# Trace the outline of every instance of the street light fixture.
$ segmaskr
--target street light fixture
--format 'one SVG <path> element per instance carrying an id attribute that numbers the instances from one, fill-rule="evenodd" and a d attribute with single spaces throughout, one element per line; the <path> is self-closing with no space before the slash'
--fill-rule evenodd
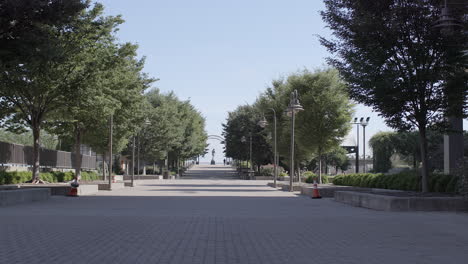
<path id="1" fill-rule="evenodd" d="M 277 171 L 278 162 L 277 155 L 277 124 L 276 113 L 275 109 L 271 108 L 269 109 L 273 111 L 274 121 L 274 188 L 278 187 L 277 186 L 277 176 L 278 178 Z M 258 122 L 258 125 L 263 128 L 265 128 L 268 123 L 264 115 L 262 120 Z"/>
<path id="2" fill-rule="evenodd" d="M 446 44 L 449 51 L 456 47 L 455 51 L 460 48 L 460 45 L 464 45 L 466 44 L 461 36 L 464 34 L 463 29 L 464 26 L 461 20 L 467 15 L 467 10 L 466 1 L 449 1 L 445 0 L 438 20 L 434 23 L 433 28 L 440 31 L 441 34 L 448 40 Z M 448 116 L 449 129 L 444 136 L 444 173 L 451 174 L 456 171 L 459 163 L 463 158 L 463 118 L 454 115 Z M 447 103 L 457 112 L 462 112 L 463 105 L 457 105 L 457 102 L 451 100 Z M 453 96 L 453 98 L 463 98 L 463 94 L 457 91 Z M 464 56 L 468 56 L 468 51 L 464 50 Z"/>
<path id="3" fill-rule="evenodd" d="M 356 116 L 353 121 L 352 124 L 356 124 L 357 134 L 357 139 L 356 152 L 355 150 L 356 156 L 355 165 L 356 167 L 355 172 L 358 173 L 359 173 L 359 128 L 360 122 L 358 122 L 358 118 Z"/>
<path id="4" fill-rule="evenodd" d="M 441 10 L 440 18 L 436 21 L 433 27 L 436 28 L 440 28 L 443 34 L 452 34 L 453 32 L 454 31 L 463 27 L 462 23 L 457 19 L 453 16 L 452 10 L 448 7 L 447 0 L 444 1 L 444 6 Z"/>
<path id="5" fill-rule="evenodd" d="M 364 117 L 361 117 L 360 119 L 360 123 L 363 127 L 363 155 L 364 159 L 363 172 L 366 173 L 366 164 L 365 147 L 365 141 L 366 143 L 365 134 L 365 129 L 369 122 L 370 118 L 371 117 L 367 117 L 365 120 Z"/>
<path id="6" fill-rule="evenodd" d="M 290 156 L 291 154 L 290 161 L 291 159 L 290 166 L 290 186 L 289 191 L 292 192 L 293 190 L 294 167 L 294 146 L 295 142 L 294 138 L 295 116 L 297 112 L 304 110 L 302 106 L 301 106 L 298 98 L 298 94 L 297 90 L 292 91 L 290 97 L 290 102 L 286 112 L 287 112 L 287 115 L 291 117 L 291 151 Z"/>

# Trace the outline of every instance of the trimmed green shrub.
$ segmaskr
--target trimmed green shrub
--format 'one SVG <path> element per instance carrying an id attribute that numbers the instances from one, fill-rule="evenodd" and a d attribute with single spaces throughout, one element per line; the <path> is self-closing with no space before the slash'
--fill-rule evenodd
<path id="1" fill-rule="evenodd" d="M 303 173 L 302 176 L 305 180 L 306 183 L 312 183 L 314 182 L 314 178 L 318 183 L 318 178 L 319 176 L 310 171 L 307 171 Z M 328 175 L 324 174 L 322 174 L 322 183 L 324 184 L 329 183 L 329 180 Z"/>
<path id="2" fill-rule="evenodd" d="M 413 191 L 420 191 L 420 177 L 416 171 L 412 170 L 413 171 L 405 171 L 395 174 L 387 175 L 379 173 L 374 174 L 370 173 L 363 173 L 343 175 L 338 175 L 334 177 L 333 182 L 336 185 L 354 186 L 359 187 L 376 188 L 400 190 Z M 429 191 L 434 192 L 444 192 L 457 193 L 458 177 L 450 175 L 440 174 L 435 173 L 430 175 L 429 180 Z"/>
<path id="3" fill-rule="evenodd" d="M 23 172 L 14 171 L 12 172 L 0 171 L 0 185 L 5 184 L 15 184 L 27 182 L 32 179 L 32 172 L 27 171 Z M 47 182 L 67 182 L 73 180 L 74 176 L 74 172 L 63 172 L 53 171 L 55 172 L 40 173 L 41 179 Z M 94 172 L 90 172 L 82 171 L 81 174 L 82 180 L 89 181 L 99 180 L 101 176 Z"/>

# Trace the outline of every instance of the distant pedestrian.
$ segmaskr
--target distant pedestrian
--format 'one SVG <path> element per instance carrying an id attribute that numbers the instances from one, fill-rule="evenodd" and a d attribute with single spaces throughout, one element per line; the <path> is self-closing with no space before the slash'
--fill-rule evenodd
<path id="1" fill-rule="evenodd" d="M 223 159 L 224 166 L 226 166 L 226 159 Z"/>

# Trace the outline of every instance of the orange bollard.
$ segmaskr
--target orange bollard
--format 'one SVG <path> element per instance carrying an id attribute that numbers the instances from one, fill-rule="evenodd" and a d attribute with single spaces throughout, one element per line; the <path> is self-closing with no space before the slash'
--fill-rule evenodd
<path id="1" fill-rule="evenodd" d="M 313 194 L 311 198 L 314 199 L 321 199 L 322 197 L 320 195 L 318 188 L 317 182 L 314 179 L 314 183 L 313 185 L 314 189 L 313 190 Z"/>

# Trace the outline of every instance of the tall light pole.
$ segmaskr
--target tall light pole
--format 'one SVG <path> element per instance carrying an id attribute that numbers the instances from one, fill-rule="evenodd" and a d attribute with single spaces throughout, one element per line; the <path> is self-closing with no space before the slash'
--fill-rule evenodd
<path id="1" fill-rule="evenodd" d="M 299 101 L 298 96 L 297 90 L 294 90 L 291 94 L 290 98 L 290 102 L 288 107 L 287 110 L 287 115 L 291 117 L 291 143 L 290 150 L 291 148 L 290 159 L 290 186 L 289 191 L 292 192 L 293 190 L 294 167 L 294 148 L 295 142 L 294 138 L 295 118 L 296 113 L 300 111 L 304 110 Z"/>
<path id="2" fill-rule="evenodd" d="M 444 135 L 444 174 L 451 174 L 456 173 L 460 164 L 458 163 L 463 162 L 464 151 L 463 148 L 463 121 L 462 117 L 463 109 L 463 104 L 457 101 L 464 97 L 462 92 L 452 90 L 451 93 L 447 91 L 449 98 L 448 104 L 459 116 L 453 114 L 448 117 L 449 129 Z M 463 41 L 463 30 L 464 26 L 461 20 L 467 15 L 467 9 L 466 0 L 451 1 L 445 0 L 443 8 L 441 10 L 440 18 L 435 22 L 433 28 L 440 31 L 443 36 L 448 39 L 447 44 L 447 50 L 459 50 L 461 45 L 467 45 Z M 467 50 L 464 51 L 466 57 L 468 54 Z"/>
<path id="3" fill-rule="evenodd" d="M 363 151 L 364 161 L 363 168 L 363 172 L 366 173 L 366 164 L 365 147 L 365 141 L 366 143 L 365 134 L 365 129 L 369 122 L 370 118 L 371 117 L 367 117 L 365 120 L 363 116 L 362 118 L 361 116 L 360 123 L 363 127 Z"/>
<path id="4" fill-rule="evenodd" d="M 132 153 L 132 164 L 131 181 L 131 187 L 134 187 L 135 165 L 135 136 L 133 136 Z"/>
<path id="5" fill-rule="evenodd" d="M 357 138 L 356 153 L 355 151 L 356 155 L 355 165 L 356 167 L 355 172 L 358 173 L 359 173 L 359 128 L 360 122 L 359 124 L 358 119 L 356 116 L 354 119 L 354 123 L 353 121 L 352 124 L 356 124 L 357 132 Z"/>
<path id="6" fill-rule="evenodd" d="M 269 109 L 273 111 L 274 123 L 274 188 L 278 187 L 277 186 L 277 162 L 278 164 L 277 155 L 277 125 L 276 112 L 274 108 L 271 108 Z M 264 115 L 262 120 L 258 122 L 258 125 L 263 128 L 265 128 L 268 123 Z"/>
<path id="7" fill-rule="evenodd" d="M 113 132 L 113 116 L 111 113 L 109 123 L 110 123 L 109 130 L 109 181 L 108 179 L 109 187 L 109 191 L 113 190 L 112 189 L 112 171 L 113 155 L 112 150 L 113 138 L 112 140 Z"/>
<path id="8" fill-rule="evenodd" d="M 250 163 L 249 170 L 248 175 L 249 173 L 249 179 L 250 177 L 250 176 L 253 171 L 252 166 L 253 166 L 252 161 L 252 132 L 249 132 L 249 136 L 250 140 L 249 145 L 249 149 Z M 244 135 L 241 139 L 241 142 L 246 142 L 246 139 Z"/>

